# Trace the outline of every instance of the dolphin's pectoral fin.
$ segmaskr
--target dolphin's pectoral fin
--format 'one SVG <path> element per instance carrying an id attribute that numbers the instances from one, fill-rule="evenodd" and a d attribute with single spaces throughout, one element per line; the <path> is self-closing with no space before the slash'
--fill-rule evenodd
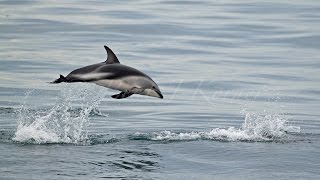
<path id="1" fill-rule="evenodd" d="M 140 88 L 134 87 L 130 89 L 125 92 L 122 92 L 118 94 L 113 95 L 110 97 L 117 99 L 121 99 L 126 98 L 134 94 L 139 94 L 144 91 L 142 90 L 144 89 Z"/>
<path id="2" fill-rule="evenodd" d="M 121 99 L 126 98 L 132 95 L 134 93 L 130 92 L 121 92 L 121 93 L 113 95 L 110 97 L 117 99 Z"/>

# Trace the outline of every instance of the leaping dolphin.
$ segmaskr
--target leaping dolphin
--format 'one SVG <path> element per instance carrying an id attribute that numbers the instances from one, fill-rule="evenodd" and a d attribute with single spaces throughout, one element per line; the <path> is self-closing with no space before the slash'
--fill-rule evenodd
<path id="1" fill-rule="evenodd" d="M 113 98 L 118 99 L 126 98 L 134 94 L 138 94 L 156 97 L 163 99 L 163 96 L 158 86 L 149 76 L 138 70 L 134 68 L 124 65 L 120 64 L 118 59 L 111 49 L 106 46 L 104 46 L 107 52 L 107 61 L 87 66 L 74 70 L 65 77 L 62 75 L 57 79 L 50 83 L 59 83 L 64 82 L 68 83 L 79 82 L 87 82 L 94 83 L 98 85 L 112 89 L 121 91 L 121 93 L 110 96 Z"/>

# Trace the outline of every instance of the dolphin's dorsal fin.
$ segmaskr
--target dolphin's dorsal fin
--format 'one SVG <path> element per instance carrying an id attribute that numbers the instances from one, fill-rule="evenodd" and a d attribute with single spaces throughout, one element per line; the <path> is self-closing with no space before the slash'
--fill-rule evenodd
<path id="1" fill-rule="evenodd" d="M 118 59 L 111 49 L 106 46 L 103 47 L 106 49 L 107 53 L 108 56 L 106 61 L 105 62 L 105 63 L 110 64 L 116 63 L 120 63 Z"/>

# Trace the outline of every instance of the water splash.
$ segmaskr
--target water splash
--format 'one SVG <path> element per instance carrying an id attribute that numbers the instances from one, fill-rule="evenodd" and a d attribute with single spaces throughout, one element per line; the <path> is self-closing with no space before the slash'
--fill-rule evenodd
<path id="1" fill-rule="evenodd" d="M 252 113 L 246 113 L 245 120 L 241 127 L 215 128 L 210 131 L 206 132 L 176 132 L 166 131 L 149 133 L 136 133 L 130 136 L 130 139 L 137 140 L 167 141 L 179 141 L 202 140 L 230 141 L 239 141 L 262 142 L 277 142 L 288 141 L 288 133 L 299 133 L 301 128 L 289 125 L 287 119 L 283 116 L 275 114 L 276 115 L 259 115 Z"/>
<path id="2" fill-rule="evenodd" d="M 38 111 L 30 111 L 31 108 L 25 103 L 32 92 L 31 90 L 25 97 L 23 105 L 19 109 L 17 113 L 18 115 L 18 125 L 13 140 L 18 142 L 39 144 L 46 143 L 65 143 L 86 144 L 88 139 L 88 133 L 87 128 L 89 124 L 89 115 L 96 110 L 95 109 L 106 94 L 105 89 L 98 86 L 83 84 L 82 85 L 62 86 L 56 104 L 50 109 L 45 110 L 40 108 Z M 71 110 L 75 106 L 79 106 L 77 111 Z"/>

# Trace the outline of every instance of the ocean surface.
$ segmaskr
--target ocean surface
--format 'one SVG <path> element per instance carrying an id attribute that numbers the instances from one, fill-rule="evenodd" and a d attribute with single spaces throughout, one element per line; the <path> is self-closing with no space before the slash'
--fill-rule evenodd
<path id="1" fill-rule="evenodd" d="M 278 0 L 260 1 L 256 0 L 190 1 L 171 0 L 105 1 L 80 1 L 0 0 L 0 179 L 234 179 L 320 179 L 320 2 L 316 0 Z M 135 95 L 118 101 L 109 97 L 119 92 L 92 84 L 80 83 L 52 85 L 47 83 L 80 67 L 104 61 L 107 56 L 103 45 L 109 46 L 118 57 L 121 63 L 134 67 L 146 73 L 156 81 L 164 95 L 164 99 Z"/>

